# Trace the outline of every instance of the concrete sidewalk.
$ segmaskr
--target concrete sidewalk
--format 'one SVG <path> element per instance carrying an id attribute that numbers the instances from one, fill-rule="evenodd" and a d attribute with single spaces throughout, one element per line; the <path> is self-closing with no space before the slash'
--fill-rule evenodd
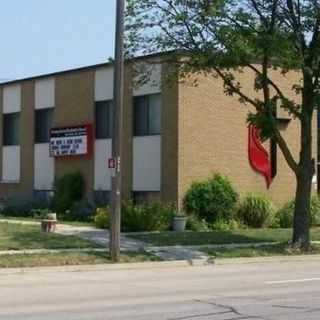
<path id="1" fill-rule="evenodd" d="M 63 235 L 68 235 L 77 236 L 84 239 L 94 242 L 101 245 L 105 247 L 109 247 L 109 239 L 110 235 L 109 230 L 102 229 L 98 229 L 94 227 L 85 227 L 79 226 L 65 225 L 59 224 L 57 227 L 56 233 Z M 121 235 L 121 251 L 137 251 L 144 250 L 147 245 L 143 242 L 129 238 L 124 235 Z"/>

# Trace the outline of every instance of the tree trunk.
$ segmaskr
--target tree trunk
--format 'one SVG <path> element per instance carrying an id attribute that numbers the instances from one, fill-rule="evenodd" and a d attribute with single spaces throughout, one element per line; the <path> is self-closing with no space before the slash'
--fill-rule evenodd
<path id="1" fill-rule="evenodd" d="M 295 201 L 295 205 L 293 227 L 293 234 L 292 245 L 304 251 L 308 251 L 310 247 L 310 202 L 311 198 L 312 178 L 307 170 L 302 170 L 297 176 L 297 185 Z"/>
<path id="2" fill-rule="evenodd" d="M 296 174 L 297 187 L 296 190 L 295 205 L 293 227 L 293 237 L 292 242 L 293 246 L 307 252 L 310 248 L 310 228 L 311 222 L 310 207 L 312 184 L 312 179 L 315 172 L 315 163 L 312 152 L 312 114 L 305 113 L 301 123 L 301 148 L 299 165 Z"/>

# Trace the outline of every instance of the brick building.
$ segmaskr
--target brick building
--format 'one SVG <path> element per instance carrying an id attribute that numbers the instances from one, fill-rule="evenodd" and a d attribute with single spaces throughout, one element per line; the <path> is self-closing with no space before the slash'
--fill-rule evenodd
<path id="1" fill-rule="evenodd" d="M 166 202 L 179 202 L 192 182 L 207 178 L 215 172 L 227 175 L 240 193 L 251 191 L 267 193 L 278 205 L 294 197 L 295 179 L 279 150 L 277 154 L 277 175 L 268 191 L 264 178 L 253 170 L 248 160 L 248 130 L 246 122 L 248 107 L 240 104 L 236 97 L 229 97 L 224 94 L 221 81 L 207 75 L 198 76 L 198 86 L 192 86 L 193 75 L 185 81 L 165 81 L 169 65 L 154 65 L 150 81 L 134 89 L 132 78 L 131 63 L 127 63 L 125 75 L 125 95 L 122 166 L 123 172 L 123 191 L 126 198 L 145 199 L 160 199 Z M 108 160 L 111 156 L 111 101 L 113 97 L 113 69 L 111 64 L 103 64 L 14 81 L 0 84 L 0 139 L 0 197 L 25 200 L 46 197 L 52 193 L 55 179 L 69 172 L 81 171 L 86 181 L 86 194 L 88 199 L 108 201 L 111 187 L 111 171 L 108 167 Z M 279 121 L 282 132 L 297 157 L 299 144 L 299 131 L 298 122 L 280 113 L 279 117 L 285 121 Z M 293 72 L 284 77 L 275 71 L 273 77 L 280 81 L 283 90 L 289 94 L 298 73 Z M 249 71 L 239 74 L 246 93 L 256 94 L 253 90 L 253 75 Z M 63 152 L 61 138 L 70 142 Z M 77 135 L 82 132 L 86 140 L 79 140 Z M 314 141 L 314 150 L 316 155 L 316 141 Z"/>

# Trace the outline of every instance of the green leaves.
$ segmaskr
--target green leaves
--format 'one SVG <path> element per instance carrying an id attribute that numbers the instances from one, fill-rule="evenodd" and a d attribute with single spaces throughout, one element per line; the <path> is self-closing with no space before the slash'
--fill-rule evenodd
<path id="1" fill-rule="evenodd" d="M 301 127 L 305 140 L 311 140 L 311 133 L 303 126 L 310 127 L 314 110 L 319 106 L 320 100 L 320 2 L 312 0 L 196 0 L 128 0 L 127 28 L 128 52 L 131 56 L 166 51 L 171 51 L 171 58 L 175 58 L 180 78 L 191 73 L 222 78 L 225 94 L 238 97 L 239 101 L 254 108 L 248 116 L 248 120 L 259 128 L 263 138 L 273 137 L 283 153 L 291 169 L 297 173 L 299 165 L 289 148 L 277 125 L 276 111 L 282 109 L 292 118 L 301 122 Z M 248 86 L 247 79 L 256 79 L 252 85 L 253 91 L 242 89 Z M 248 78 L 240 75 L 244 72 L 248 74 Z M 303 122 L 303 119 L 308 119 L 309 123 Z M 308 132 L 307 138 L 304 132 Z"/>

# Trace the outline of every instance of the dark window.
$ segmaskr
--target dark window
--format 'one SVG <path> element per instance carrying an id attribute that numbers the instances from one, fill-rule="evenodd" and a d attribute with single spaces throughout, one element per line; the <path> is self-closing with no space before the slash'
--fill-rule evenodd
<path id="1" fill-rule="evenodd" d="M 100 206 L 102 206 L 109 205 L 111 201 L 111 192 L 109 191 L 104 191 L 100 190 L 98 191 L 94 191 L 94 199 L 95 205 Z"/>
<path id="2" fill-rule="evenodd" d="M 96 135 L 96 139 L 106 139 L 111 138 L 112 134 L 112 101 L 98 101 L 100 102 L 96 102 L 95 109 L 95 117 Z"/>
<path id="3" fill-rule="evenodd" d="M 155 135 L 159 135 L 161 131 L 161 95 L 157 94 L 152 95 L 134 97 L 134 135 L 136 136 Z"/>
<path id="4" fill-rule="evenodd" d="M 50 129 L 52 128 L 53 114 L 53 108 L 47 108 L 49 109 L 44 109 L 36 110 L 35 123 L 35 142 L 38 143 L 46 143 L 50 141 Z"/>
<path id="5" fill-rule="evenodd" d="M 13 113 L 9 114 L 4 114 L 3 117 L 3 146 L 19 145 L 19 123 L 20 113 Z"/>
<path id="6" fill-rule="evenodd" d="M 134 203 L 139 204 L 149 203 L 158 202 L 160 201 L 160 192 L 156 191 L 142 191 L 136 192 L 137 191 L 133 192 L 133 199 Z"/>

